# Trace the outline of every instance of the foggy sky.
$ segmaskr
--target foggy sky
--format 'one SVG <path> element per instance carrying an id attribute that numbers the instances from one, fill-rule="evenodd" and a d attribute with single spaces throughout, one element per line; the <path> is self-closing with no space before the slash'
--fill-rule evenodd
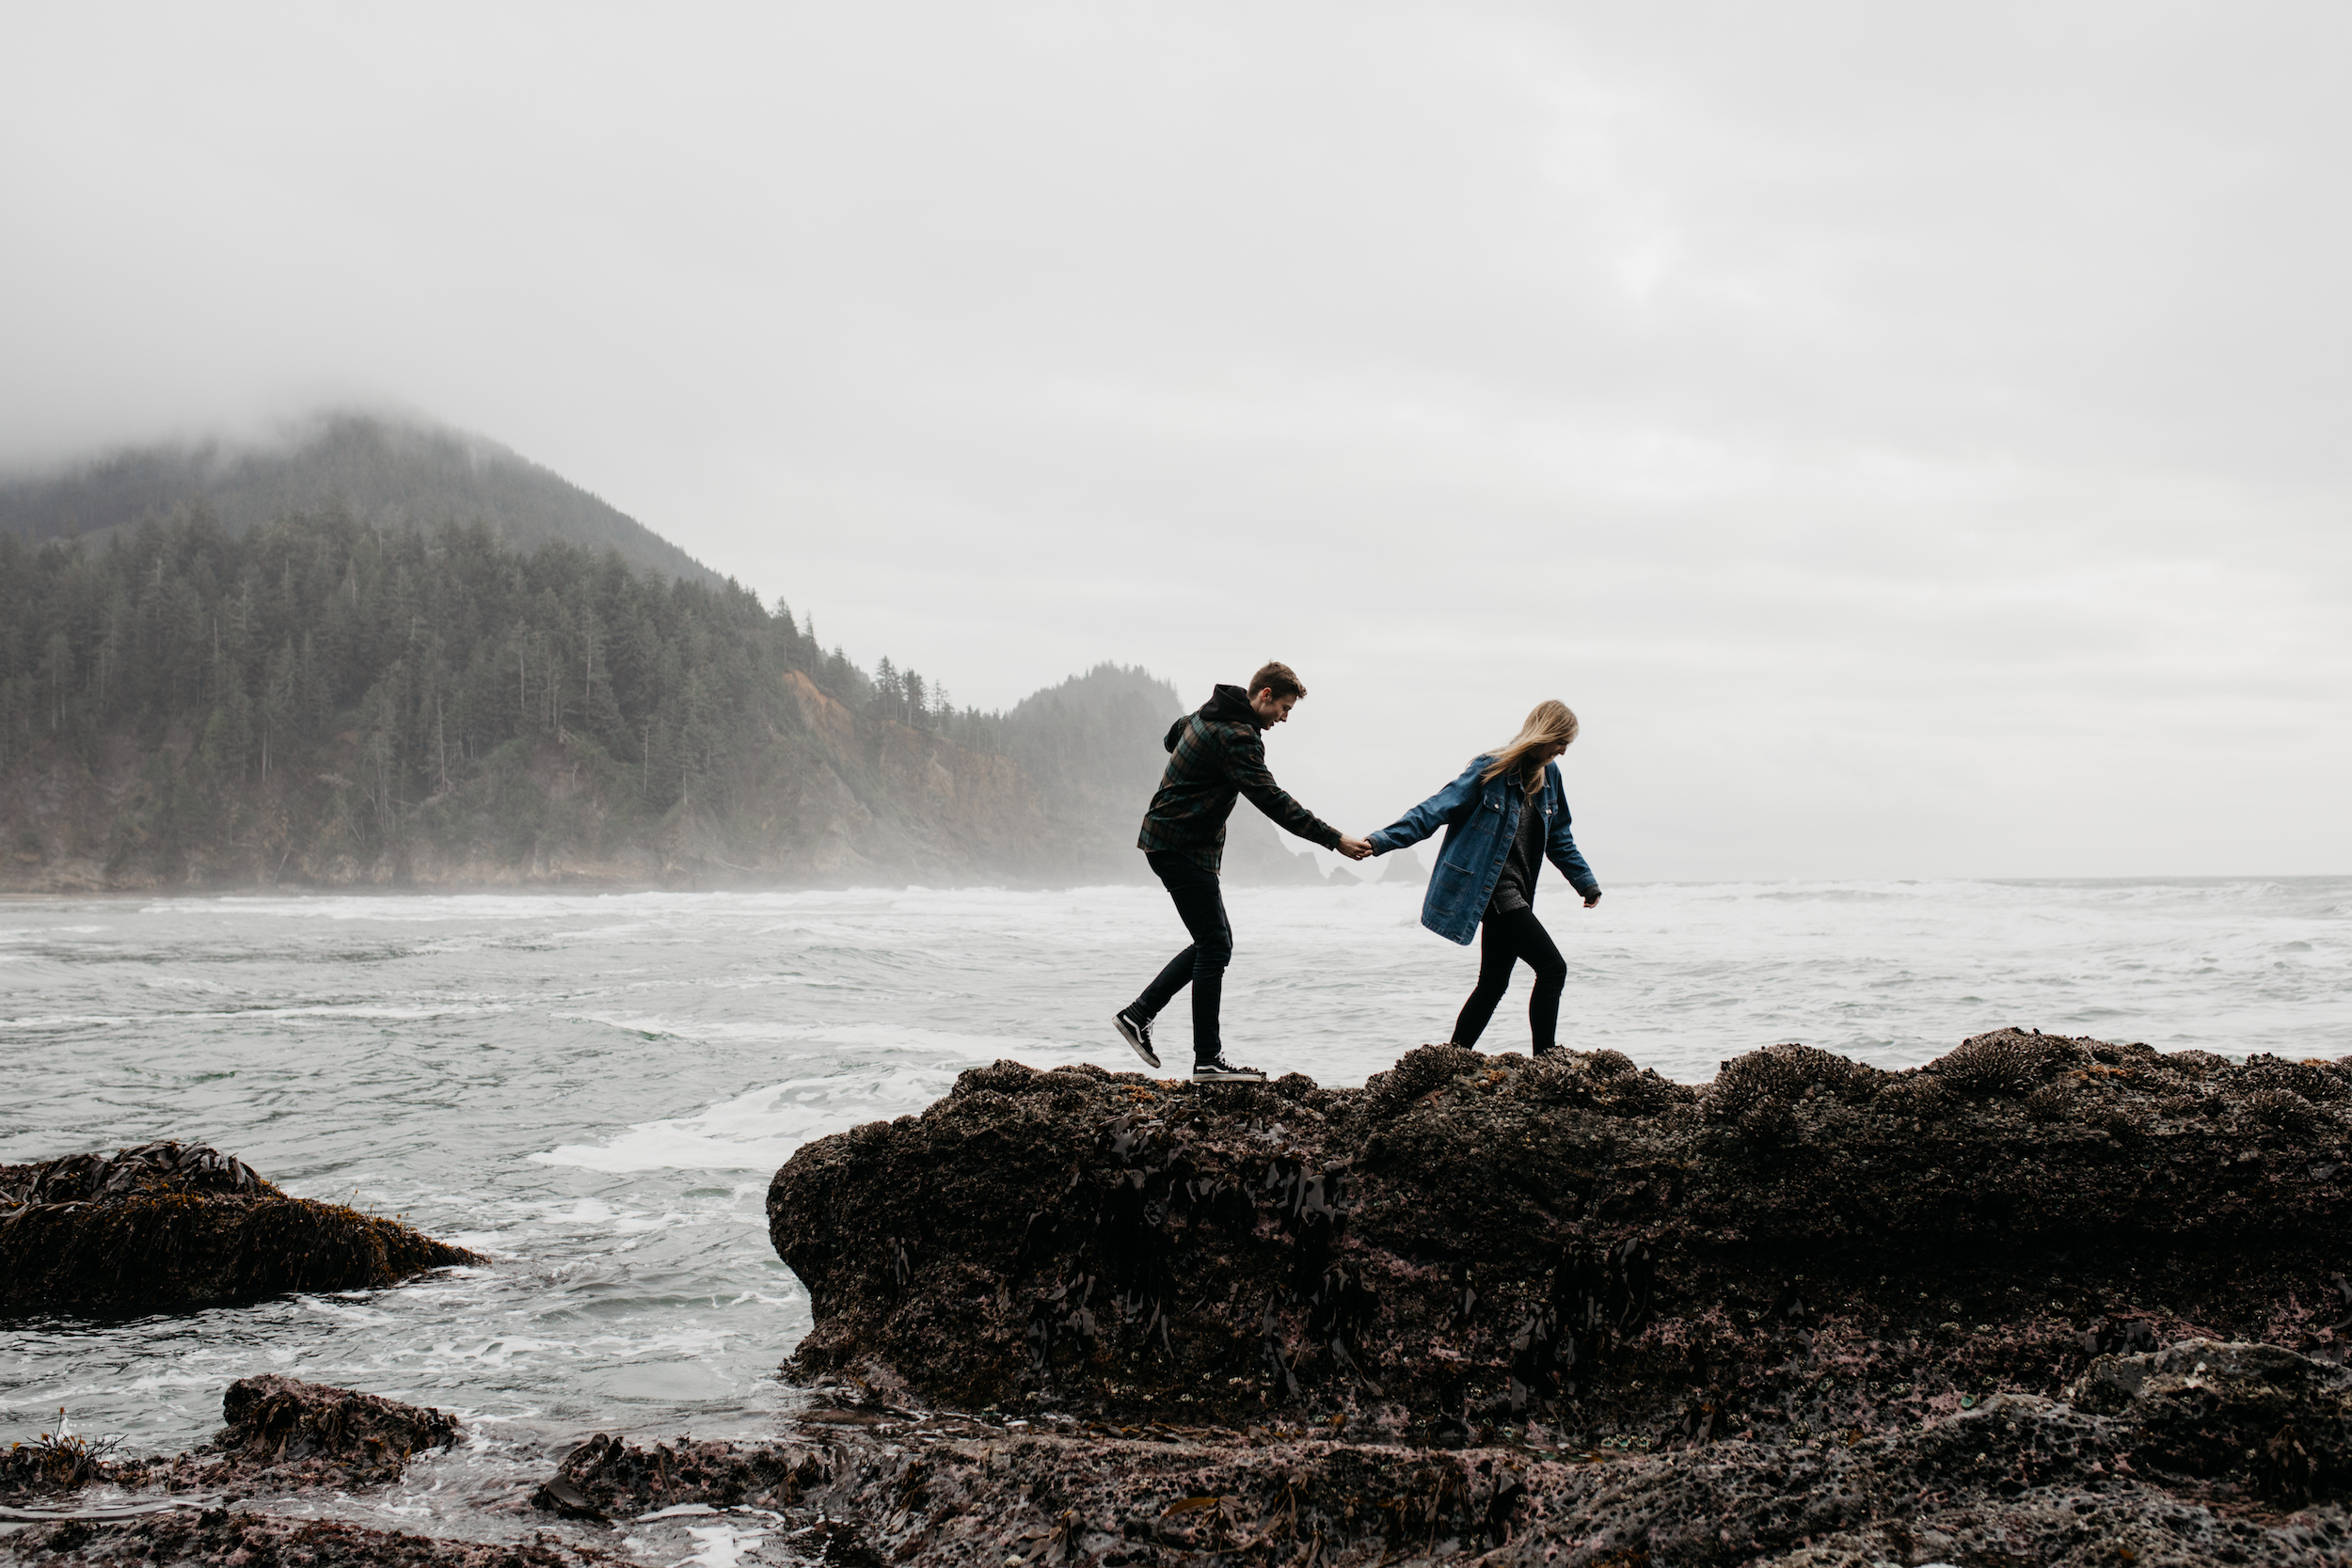
<path id="1" fill-rule="evenodd" d="M 2352 863 L 2352 548 L 2347 548 L 2351 98 L 2339 86 L 2352 19 L 2328 6 L 1127 6 L 10 8 L 0 29 L 0 463 L 44 462 L 105 443 L 262 428 L 323 404 L 405 407 L 507 442 L 797 611 L 866 665 L 884 654 L 991 707 L 1107 657 L 1152 667 L 1195 701 L 1272 655 L 1297 665 L 1312 694 L 1268 747 L 1283 782 L 1349 832 L 1384 824 L 1553 694 L 1585 721 L 1566 767 L 1581 840 L 1605 883 L 1652 879 L 2348 873 Z"/>

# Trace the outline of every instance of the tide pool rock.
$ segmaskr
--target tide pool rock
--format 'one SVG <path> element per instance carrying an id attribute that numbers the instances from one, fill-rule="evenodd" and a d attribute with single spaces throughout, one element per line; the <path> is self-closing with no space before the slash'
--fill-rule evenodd
<path id="1" fill-rule="evenodd" d="M 436 1241 L 401 1223 L 342 1206 L 289 1196 L 241 1161 L 203 1146 L 164 1141 L 105 1156 L 87 1153 L 29 1165 L 0 1166 L 0 1313 L 78 1311 L 167 1311 L 303 1290 L 344 1290 L 389 1285 L 433 1268 L 487 1261 L 477 1254 Z"/>

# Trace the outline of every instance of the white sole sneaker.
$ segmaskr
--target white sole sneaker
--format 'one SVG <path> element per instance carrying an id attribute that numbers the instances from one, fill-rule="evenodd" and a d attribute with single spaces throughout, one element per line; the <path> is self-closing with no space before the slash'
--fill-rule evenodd
<path id="1" fill-rule="evenodd" d="M 1134 1050 L 1147 1067 L 1156 1069 L 1161 1066 L 1160 1059 L 1151 1045 L 1148 1025 L 1137 1024 L 1122 1010 L 1114 1017 L 1114 1026 L 1120 1035 Z"/>
<path id="2" fill-rule="evenodd" d="M 1266 1074 L 1259 1069 L 1244 1067 L 1233 1067 L 1220 1064 L 1207 1067 L 1196 1064 L 1191 1076 L 1193 1082 L 1245 1082 L 1263 1083 L 1266 1081 Z"/>

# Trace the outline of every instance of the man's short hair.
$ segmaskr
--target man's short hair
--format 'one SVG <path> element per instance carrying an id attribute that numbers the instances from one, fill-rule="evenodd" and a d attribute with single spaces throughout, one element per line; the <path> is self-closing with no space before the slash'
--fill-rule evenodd
<path id="1" fill-rule="evenodd" d="M 1277 699 L 1283 697 L 1304 698 L 1306 689 L 1295 673 L 1286 663 L 1269 660 L 1254 673 L 1248 688 L 1248 694 L 1253 697 L 1260 691 L 1271 689 Z"/>

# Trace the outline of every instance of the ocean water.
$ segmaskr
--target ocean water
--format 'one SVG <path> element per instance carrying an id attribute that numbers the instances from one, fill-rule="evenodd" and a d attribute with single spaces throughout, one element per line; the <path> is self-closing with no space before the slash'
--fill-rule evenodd
<path id="1" fill-rule="evenodd" d="M 293 1192 L 394 1214 L 496 1259 L 385 1291 L 310 1295 L 173 1317 L 0 1322 L 0 1443 L 48 1429 L 62 1405 L 76 1431 L 124 1433 L 128 1449 L 177 1451 L 212 1432 L 229 1381 L 269 1370 L 453 1409 L 475 1433 L 470 1447 L 362 1508 L 417 1524 L 524 1475 L 590 1431 L 729 1437 L 771 1431 L 797 1402 L 775 1367 L 809 1325 L 806 1297 L 767 1243 L 762 1200 L 772 1171 L 805 1139 L 927 1105 L 966 1068 L 997 1059 L 1136 1067 L 1106 1022 L 1184 939 L 1156 887 L 1044 893 L 976 890 L 496 896 L 274 896 L 0 901 L 0 1162 L 21 1162 L 174 1136 L 230 1149 Z M 1571 965 L 1562 1037 L 1697 1083 L 1733 1053 L 1792 1038 L 1889 1067 L 1926 1062 L 1974 1032 L 2009 1024 L 2223 1053 L 2352 1053 L 2352 878 L 2266 880 L 1629 885 L 1588 912 L 1556 885 L 1538 903 Z M 1413 891 L 1371 885 L 1232 892 L 1237 954 L 1225 1004 L 1230 1056 L 1355 1085 L 1418 1042 L 1446 1037 L 1477 957 L 1419 929 Z M 1525 1049 L 1523 978 L 1482 1045 Z M 1173 1071 L 1190 1037 L 1183 1001 L 1163 1021 Z"/>

